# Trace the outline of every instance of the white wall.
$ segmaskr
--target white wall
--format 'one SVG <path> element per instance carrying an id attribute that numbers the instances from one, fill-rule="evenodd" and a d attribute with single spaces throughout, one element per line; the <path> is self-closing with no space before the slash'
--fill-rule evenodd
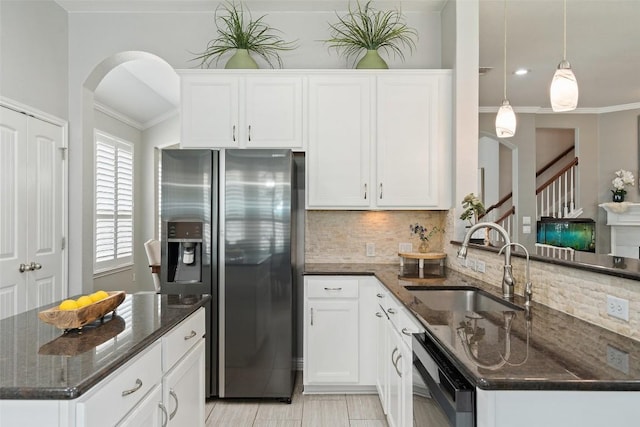
<path id="1" fill-rule="evenodd" d="M 65 120 L 68 120 L 68 79 L 67 75 L 68 53 L 67 13 L 53 1 L 25 1 L 1 0 L 0 5 L 0 95 Z"/>

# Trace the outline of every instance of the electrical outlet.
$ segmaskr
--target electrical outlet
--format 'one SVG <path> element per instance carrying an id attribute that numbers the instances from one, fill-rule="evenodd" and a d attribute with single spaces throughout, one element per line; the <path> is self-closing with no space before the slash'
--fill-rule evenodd
<path id="1" fill-rule="evenodd" d="M 484 261 L 478 260 L 476 263 L 477 271 L 481 273 L 485 273 L 486 269 L 486 265 Z"/>
<path id="2" fill-rule="evenodd" d="M 611 316 L 625 321 L 629 321 L 629 311 L 628 300 L 608 295 L 607 294 L 607 314 Z"/>
<path id="3" fill-rule="evenodd" d="M 375 256 L 375 243 L 366 243 L 366 255 L 367 257 L 371 257 Z"/>
<path id="4" fill-rule="evenodd" d="M 399 243 L 399 252 L 402 253 L 411 253 L 413 249 L 412 248 L 412 243 Z"/>
<path id="5" fill-rule="evenodd" d="M 472 271 L 476 271 L 477 269 L 477 264 L 475 259 L 467 258 L 467 267 L 471 269 Z"/>
<path id="6" fill-rule="evenodd" d="M 607 361 L 608 365 L 626 374 L 630 373 L 629 372 L 629 356 L 627 352 L 623 351 L 611 346 L 607 345 Z"/>

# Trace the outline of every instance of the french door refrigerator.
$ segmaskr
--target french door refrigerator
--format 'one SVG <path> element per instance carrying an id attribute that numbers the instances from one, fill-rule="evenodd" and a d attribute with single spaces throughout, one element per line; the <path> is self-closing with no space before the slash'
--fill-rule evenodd
<path id="1" fill-rule="evenodd" d="M 176 301 L 188 301 L 191 295 L 212 294 L 212 304 L 208 307 L 207 354 L 208 395 L 224 398 L 271 398 L 290 401 L 294 383 L 295 291 L 293 269 L 294 205 L 295 201 L 292 153 L 288 150 L 229 149 L 218 152 L 210 150 L 164 150 L 162 154 L 162 175 L 161 211 L 163 228 L 162 241 L 161 292 L 177 295 Z"/>

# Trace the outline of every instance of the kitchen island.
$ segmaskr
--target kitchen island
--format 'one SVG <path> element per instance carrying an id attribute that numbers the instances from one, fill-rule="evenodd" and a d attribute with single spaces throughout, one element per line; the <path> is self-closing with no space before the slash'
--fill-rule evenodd
<path id="1" fill-rule="evenodd" d="M 46 425 L 66 425 L 73 426 L 88 425 L 81 420 L 91 420 L 92 399 L 106 385 L 117 384 L 121 371 L 130 374 L 122 383 L 123 391 L 117 391 L 118 396 L 128 400 L 119 407 L 125 412 L 117 414 L 116 422 L 138 404 L 141 397 L 157 389 L 163 376 L 179 358 L 193 351 L 198 353 L 196 364 L 204 370 L 204 305 L 211 297 L 205 296 L 196 298 L 184 303 L 176 296 L 141 293 L 127 296 L 114 314 L 108 314 L 102 322 L 96 321 L 80 330 L 66 333 L 38 319 L 38 312 L 49 307 L 31 310 L 0 321 L 0 425 L 17 425 L 12 423 L 23 420 L 33 423 L 34 417 L 47 420 Z M 165 347 L 163 340 L 169 339 L 174 332 L 186 335 L 181 341 L 187 342 L 187 336 L 194 338 L 184 348 L 184 353 L 173 356 Z M 118 403 L 102 400 L 106 411 L 118 412 Z M 159 413 L 156 402 L 151 406 Z M 192 385 L 197 389 L 200 383 Z"/>
<path id="2" fill-rule="evenodd" d="M 447 269 L 440 275 L 421 274 L 417 268 L 390 264 L 305 264 L 305 276 L 374 276 L 423 326 L 427 336 L 476 389 L 477 426 L 511 425 L 517 418 L 522 425 L 596 425 L 614 413 L 616 420 L 638 418 L 640 402 L 640 342 L 628 338 L 535 302 L 535 279 L 534 284 L 534 302 L 529 310 L 524 310 L 524 298 L 518 295 L 512 300 L 514 311 L 483 311 L 478 313 L 462 310 L 436 310 L 429 307 L 411 287 L 419 286 L 424 289 L 447 287 L 475 287 L 502 300 L 500 288 Z M 587 419 L 590 423 L 570 422 Z"/>

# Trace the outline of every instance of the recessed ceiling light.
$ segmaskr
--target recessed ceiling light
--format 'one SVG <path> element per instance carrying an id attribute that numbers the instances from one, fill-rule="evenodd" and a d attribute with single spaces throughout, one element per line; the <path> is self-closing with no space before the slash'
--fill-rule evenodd
<path id="1" fill-rule="evenodd" d="M 531 70 L 521 68 L 514 71 L 514 74 L 520 76 L 528 74 L 530 71 Z"/>

